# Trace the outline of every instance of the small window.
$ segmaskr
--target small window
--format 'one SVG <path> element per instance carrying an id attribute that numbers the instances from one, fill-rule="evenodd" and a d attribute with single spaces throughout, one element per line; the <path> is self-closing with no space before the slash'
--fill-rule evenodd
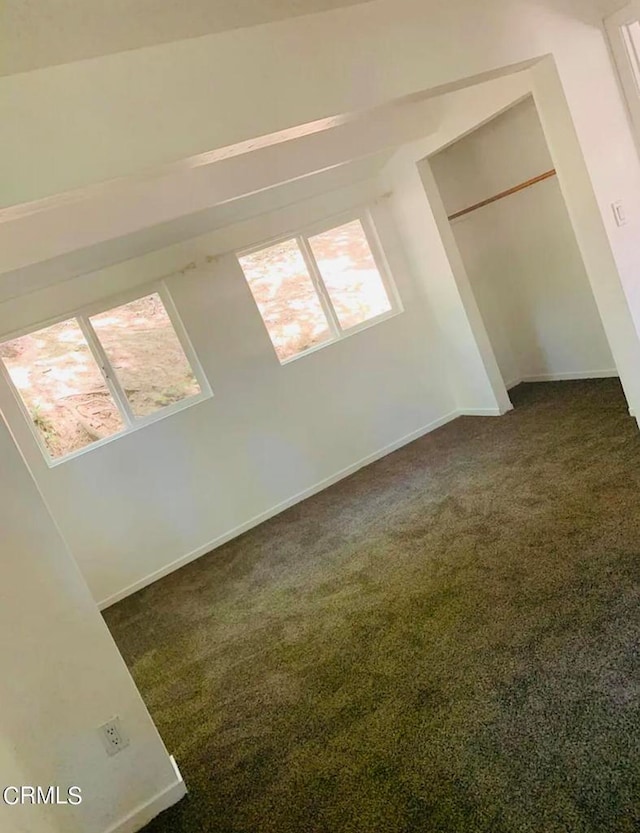
<path id="1" fill-rule="evenodd" d="M 154 413 L 160 409 L 200 394 L 201 389 L 159 295 L 155 293 L 91 317 L 91 324 L 106 354 L 135 417 L 143 417 Z"/>
<path id="2" fill-rule="evenodd" d="M 52 458 L 60 457 L 78 450 L 93 442 L 116 434 L 124 429 L 125 424 L 86 339 L 74 318 L 0 345 L 0 357 L 4 363 L 34 426 Z"/>
<path id="3" fill-rule="evenodd" d="M 308 238 L 321 276 L 342 328 L 348 329 L 389 312 L 392 306 L 380 273 L 375 262 L 361 222 L 357 220 Z"/>
<path id="4" fill-rule="evenodd" d="M 268 331 L 278 358 L 282 361 L 332 339 L 332 333 L 319 297 L 297 241 L 289 240 L 240 258 L 240 262 L 254 298 Z"/>
<path id="5" fill-rule="evenodd" d="M 79 314 L 74 317 L 0 344 L 0 358 L 17 393 L 34 431 L 49 458 L 58 460 L 116 435 L 124 433 L 167 413 L 199 400 L 210 393 L 200 373 L 196 376 L 194 357 L 188 359 L 186 338 L 179 336 L 160 294 L 156 292 L 96 314 Z"/>
<path id="6" fill-rule="evenodd" d="M 380 267 L 380 257 L 375 257 L 366 222 L 358 218 L 309 236 L 302 235 L 262 249 L 239 255 L 238 259 L 279 359 L 284 362 L 318 347 L 331 343 L 374 321 L 380 320 L 398 311 L 388 278 Z"/>

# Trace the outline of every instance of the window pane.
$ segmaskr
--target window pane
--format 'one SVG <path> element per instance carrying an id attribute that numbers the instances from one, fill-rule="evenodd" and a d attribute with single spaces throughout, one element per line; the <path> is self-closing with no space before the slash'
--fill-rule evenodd
<path id="1" fill-rule="evenodd" d="M 198 394 L 201 390 L 160 297 L 156 292 L 147 296 L 91 317 L 91 322 L 125 393 L 135 416 L 142 417 L 153 413 L 164 407 Z"/>
<path id="2" fill-rule="evenodd" d="M 331 333 L 323 309 L 296 240 L 289 240 L 252 254 L 240 257 L 239 260 L 278 357 L 282 361 L 321 343 L 331 340 Z"/>
<path id="3" fill-rule="evenodd" d="M 391 304 L 381 277 L 377 268 L 361 223 L 356 220 L 310 238 L 309 242 L 325 285 L 329 294 L 341 327 L 347 329 L 391 310 Z"/>
<path id="4" fill-rule="evenodd" d="M 33 421 L 52 457 L 58 458 L 123 430 L 124 426 L 121 416 L 78 324 L 72 319 L 0 345 L 0 356 Z"/>

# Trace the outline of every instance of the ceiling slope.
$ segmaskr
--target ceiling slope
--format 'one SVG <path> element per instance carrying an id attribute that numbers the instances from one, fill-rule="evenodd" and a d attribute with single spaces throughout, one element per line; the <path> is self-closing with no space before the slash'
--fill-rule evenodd
<path id="1" fill-rule="evenodd" d="M 187 0 L 180 2 L 172 0 L 34 0 L 5 0 L 0 9 L 0 27 L 3 43 L 0 52 L 0 75 L 7 75 L 224 31 L 242 28 L 363 3 L 370 0 Z"/>

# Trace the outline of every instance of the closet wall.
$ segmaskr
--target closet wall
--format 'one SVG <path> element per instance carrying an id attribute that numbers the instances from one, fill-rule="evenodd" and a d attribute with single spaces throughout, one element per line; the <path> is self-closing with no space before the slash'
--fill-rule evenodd
<path id="1" fill-rule="evenodd" d="M 461 253 L 505 383 L 510 386 L 524 380 L 565 379 L 617 374 L 557 178 L 553 177 L 452 221 L 452 228 Z M 529 98 L 430 159 L 432 168 L 449 216 L 554 168 L 533 99 Z"/>

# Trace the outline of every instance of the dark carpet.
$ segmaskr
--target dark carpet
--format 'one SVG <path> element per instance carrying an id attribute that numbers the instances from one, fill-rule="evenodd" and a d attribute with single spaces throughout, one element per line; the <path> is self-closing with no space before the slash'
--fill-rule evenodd
<path id="1" fill-rule="evenodd" d="M 396 452 L 111 608 L 104 615 L 170 751 L 176 756 L 190 791 L 189 797 L 150 824 L 147 833 L 399 833 L 626 833 L 640 830 L 640 435 L 616 380 L 523 385 L 511 393 L 515 411 L 501 418 L 462 418 Z"/>

